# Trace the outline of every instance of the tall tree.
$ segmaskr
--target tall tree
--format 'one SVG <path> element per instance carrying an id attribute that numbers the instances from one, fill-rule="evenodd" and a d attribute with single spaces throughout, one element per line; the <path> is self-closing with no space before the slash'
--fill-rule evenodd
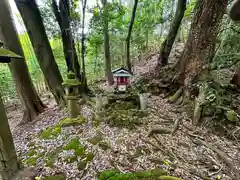
<path id="1" fill-rule="evenodd" d="M 184 13 L 186 9 L 186 4 L 187 0 L 178 0 L 177 8 L 176 11 L 175 16 L 171 24 L 170 30 L 166 38 L 161 45 L 160 53 L 158 61 L 158 63 L 164 66 L 168 63 L 168 59 L 174 42 L 178 32 L 178 30 L 181 24 L 182 19 L 184 15 Z"/>
<path id="2" fill-rule="evenodd" d="M 113 78 L 113 77 L 111 69 L 110 49 L 109 36 L 108 22 L 109 16 L 107 4 L 108 6 L 108 4 L 107 0 L 102 0 L 103 8 L 103 12 L 104 18 L 103 16 L 104 24 L 104 46 L 105 62 L 105 76 L 106 76 L 108 80 L 108 84 L 111 85 L 114 83 Z"/>
<path id="3" fill-rule="evenodd" d="M 24 60 L 16 60 L 11 62 L 9 66 L 10 70 L 15 81 L 16 86 L 19 97 L 24 108 L 24 114 L 23 118 L 22 123 L 25 123 L 31 121 L 39 114 L 43 112 L 45 107 L 46 107 L 42 102 L 37 94 L 32 82 L 30 76 L 26 63 Z M 12 19 L 12 17 L 9 4 L 8 4 L 7 0 L 3 0 L 5 1 L 0 1 L 0 33 L 1 37 L 7 48 L 23 57 L 24 56 L 18 36 L 14 25 Z"/>
<path id="4" fill-rule="evenodd" d="M 48 40 L 47 36 L 41 15 L 36 3 L 35 0 L 30 1 L 26 0 L 15 0 L 18 9 L 22 17 L 28 33 L 32 44 L 34 48 L 35 53 L 41 69 L 44 75 L 48 85 L 55 98 L 57 103 L 61 103 L 64 99 L 64 94 L 63 89 L 61 84 L 62 82 L 62 78 L 54 57 L 50 44 Z"/>
<path id="5" fill-rule="evenodd" d="M 180 60 L 180 69 L 181 73 L 180 78 L 180 82 L 183 86 L 187 97 L 190 95 L 195 95 L 196 89 L 193 85 L 202 77 L 201 80 L 204 80 L 203 77 L 208 77 L 209 64 L 214 56 L 215 52 L 216 39 L 218 34 L 221 21 L 223 16 L 226 11 L 228 0 L 198 0 L 196 4 L 195 11 L 190 30 L 189 36 Z M 194 124 L 198 123 L 201 113 L 199 113 L 201 109 L 200 104 L 196 104 L 195 107 L 194 120 Z M 198 96 L 201 96 L 202 90 L 200 87 Z"/>
<path id="6" fill-rule="evenodd" d="M 80 81 L 81 79 L 80 66 L 78 62 L 78 58 L 75 46 L 75 43 L 72 35 L 70 23 L 71 22 L 70 13 L 70 9 L 69 0 L 60 0 L 59 3 L 59 7 L 57 4 L 56 0 L 52 0 L 52 6 L 55 17 L 59 25 L 61 31 L 62 41 L 66 63 L 69 71 L 75 72 L 76 76 Z"/>
<path id="7" fill-rule="evenodd" d="M 131 67 L 130 52 L 130 43 L 131 35 L 132 31 L 135 18 L 136 10 L 137 10 L 138 0 L 135 0 L 133 8 L 132 15 L 128 31 L 128 34 L 126 40 L 126 44 L 127 58 L 126 62 L 128 70 L 131 71 Z"/>
<path id="8" fill-rule="evenodd" d="M 82 72 L 83 77 L 82 79 L 85 85 L 86 83 L 86 78 L 85 63 L 85 55 L 86 51 L 85 38 L 85 15 L 87 0 L 82 0 L 82 41 L 81 39 L 82 47 L 82 70 L 83 74 Z"/>

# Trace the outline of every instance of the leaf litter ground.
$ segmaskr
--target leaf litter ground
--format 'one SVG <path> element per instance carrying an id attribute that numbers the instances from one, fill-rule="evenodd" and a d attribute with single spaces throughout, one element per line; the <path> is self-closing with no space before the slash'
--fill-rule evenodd
<path id="1" fill-rule="evenodd" d="M 31 157 L 35 157 L 41 154 L 32 164 L 37 170 L 40 177 L 64 173 L 68 179 L 73 179 L 92 180 L 97 179 L 97 173 L 108 169 L 117 169 L 124 173 L 129 172 L 152 169 L 158 167 L 164 169 L 170 174 L 185 180 L 212 179 L 222 179 L 224 180 L 239 179 L 232 169 L 230 169 L 224 160 L 214 151 L 202 144 L 196 143 L 196 139 L 206 142 L 216 148 L 221 150 L 237 171 L 240 171 L 240 147 L 237 140 L 230 140 L 222 136 L 218 136 L 210 132 L 208 128 L 202 127 L 193 127 L 190 120 L 185 113 L 178 113 L 178 108 L 168 102 L 160 96 L 149 96 L 149 115 L 139 120 L 146 122 L 132 130 L 116 127 L 111 127 L 107 124 L 101 121 L 98 126 L 93 123 L 92 113 L 93 111 L 92 106 L 82 105 L 81 108 L 82 115 L 88 120 L 84 123 L 76 126 L 63 127 L 60 132 L 55 137 L 48 139 L 43 139 L 38 135 L 48 128 L 56 126 L 59 120 L 67 117 L 66 110 L 58 108 L 51 99 L 43 98 L 48 104 L 48 109 L 33 122 L 20 127 L 16 125 L 20 121 L 22 114 L 20 111 L 12 112 L 8 114 L 10 124 L 18 156 L 25 162 Z M 74 150 L 64 150 L 64 147 L 73 139 L 79 140 L 86 154 L 92 152 L 94 157 L 81 167 L 79 167 L 86 157 L 77 157 L 72 163 L 65 160 L 74 156 Z M 135 68 L 136 78 L 154 70 L 156 64 L 157 56 L 153 56 L 147 61 L 139 62 Z M 177 130 L 174 134 L 168 133 L 155 134 L 149 137 L 149 130 L 155 127 L 171 131 L 176 127 L 176 121 L 179 122 Z M 89 142 L 89 139 L 102 136 L 99 142 L 93 143 Z M 50 165 L 46 160 L 51 152 L 54 156 Z M 100 142 L 104 142 L 105 146 L 101 146 Z M 37 151 L 36 155 L 32 150 Z"/>

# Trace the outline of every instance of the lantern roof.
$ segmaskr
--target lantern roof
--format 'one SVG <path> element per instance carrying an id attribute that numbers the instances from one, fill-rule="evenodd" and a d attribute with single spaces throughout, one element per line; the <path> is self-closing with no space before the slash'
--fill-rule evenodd
<path id="1" fill-rule="evenodd" d="M 19 55 L 18 55 L 15 53 L 3 47 L 3 44 L 0 40 L 0 63 L 9 63 L 11 60 L 11 58 L 18 59 L 23 59 L 23 57 L 22 57 Z"/>
<path id="2" fill-rule="evenodd" d="M 123 67 L 119 68 L 118 68 L 112 71 L 114 77 L 132 77 L 132 73 L 125 68 Z"/>

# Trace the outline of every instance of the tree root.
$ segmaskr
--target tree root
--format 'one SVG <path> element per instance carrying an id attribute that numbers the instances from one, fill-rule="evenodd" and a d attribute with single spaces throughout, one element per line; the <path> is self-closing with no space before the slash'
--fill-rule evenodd
<path id="1" fill-rule="evenodd" d="M 240 175 L 237 169 L 232 162 L 232 160 L 230 160 L 227 154 L 220 150 L 216 148 L 212 145 L 208 143 L 207 142 L 197 138 L 194 141 L 194 143 L 199 145 L 203 145 L 211 150 L 217 154 L 225 163 L 229 168 L 230 169 L 234 172 L 234 177 L 232 177 L 234 180 L 238 180 L 235 177 L 240 177 L 239 175 Z"/>
<path id="2" fill-rule="evenodd" d="M 172 137 L 177 130 L 179 126 L 180 121 L 181 123 L 182 117 L 178 118 L 174 123 L 173 128 L 171 133 Z"/>
<path id="3" fill-rule="evenodd" d="M 171 130 L 166 128 L 155 127 L 151 129 L 148 133 L 147 137 L 149 137 L 153 135 L 154 134 L 168 134 L 172 132 Z"/>
<path id="4" fill-rule="evenodd" d="M 175 93 L 174 95 L 169 97 L 169 102 L 172 103 L 176 102 L 181 96 L 183 93 L 183 87 L 180 87 Z"/>

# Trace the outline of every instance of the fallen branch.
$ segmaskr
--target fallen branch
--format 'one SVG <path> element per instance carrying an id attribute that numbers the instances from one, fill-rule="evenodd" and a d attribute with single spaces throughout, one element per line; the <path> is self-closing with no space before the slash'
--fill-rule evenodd
<path id="1" fill-rule="evenodd" d="M 154 134 L 167 134 L 171 133 L 171 130 L 166 128 L 156 127 L 152 128 L 148 133 L 148 137 L 152 136 Z"/>
<path id="2" fill-rule="evenodd" d="M 212 145 L 208 143 L 207 142 L 197 138 L 194 141 L 194 143 L 199 145 L 203 145 L 211 150 L 217 154 L 224 162 L 234 173 L 234 177 L 239 177 L 240 177 L 239 174 L 238 170 L 236 168 L 232 162 L 232 160 L 230 160 L 227 154 L 220 150 L 216 148 Z M 234 179 L 236 178 L 232 178 Z"/>

